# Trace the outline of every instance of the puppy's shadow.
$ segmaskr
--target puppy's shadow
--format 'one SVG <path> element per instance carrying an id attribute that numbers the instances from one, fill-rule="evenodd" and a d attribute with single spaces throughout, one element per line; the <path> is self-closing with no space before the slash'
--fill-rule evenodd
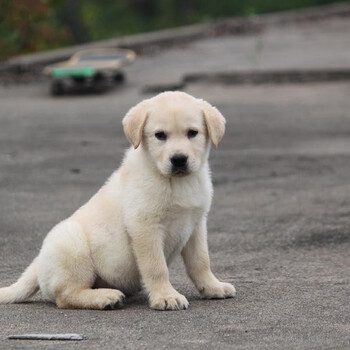
<path id="1" fill-rule="evenodd" d="M 142 308 L 147 308 L 148 306 L 148 299 L 144 292 L 140 292 L 126 297 L 126 301 L 124 307 L 123 305 L 123 309 Z"/>

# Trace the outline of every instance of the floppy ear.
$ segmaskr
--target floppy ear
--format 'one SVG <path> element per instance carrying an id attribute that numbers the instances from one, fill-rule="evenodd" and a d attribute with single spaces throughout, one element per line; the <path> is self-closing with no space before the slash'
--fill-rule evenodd
<path id="1" fill-rule="evenodd" d="M 201 102 L 203 116 L 205 121 L 209 136 L 210 140 L 216 148 L 224 135 L 225 131 L 225 127 L 226 121 L 222 114 L 220 113 L 218 109 L 214 107 L 207 102 L 202 100 Z"/>
<path id="2" fill-rule="evenodd" d="M 128 139 L 133 145 L 135 149 L 140 145 L 142 138 L 143 130 L 147 120 L 148 116 L 148 109 L 149 105 L 146 99 L 130 109 L 125 116 L 122 121 L 125 135 Z"/>

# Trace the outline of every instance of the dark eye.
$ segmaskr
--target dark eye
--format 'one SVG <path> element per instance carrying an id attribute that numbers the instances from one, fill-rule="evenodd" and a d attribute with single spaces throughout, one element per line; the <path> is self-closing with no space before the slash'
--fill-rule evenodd
<path id="1" fill-rule="evenodd" d="M 189 130 L 188 130 L 187 134 L 188 138 L 194 138 L 198 133 L 198 131 L 196 130 L 191 129 Z"/>
<path id="2" fill-rule="evenodd" d="M 159 140 L 165 141 L 167 138 L 167 136 L 165 132 L 161 131 L 155 133 L 155 137 Z"/>

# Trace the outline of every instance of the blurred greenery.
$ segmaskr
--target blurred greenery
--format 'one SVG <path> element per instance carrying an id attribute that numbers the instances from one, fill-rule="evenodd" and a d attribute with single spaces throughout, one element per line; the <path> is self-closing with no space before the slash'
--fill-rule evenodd
<path id="1" fill-rule="evenodd" d="M 335 0 L 205 0 L 68 0 L 0 0 L 0 59 L 4 59 L 17 54 L 32 52 L 96 40 L 190 24 L 206 22 L 222 17 L 240 16 L 249 17 L 257 14 L 316 6 L 336 2 Z"/>

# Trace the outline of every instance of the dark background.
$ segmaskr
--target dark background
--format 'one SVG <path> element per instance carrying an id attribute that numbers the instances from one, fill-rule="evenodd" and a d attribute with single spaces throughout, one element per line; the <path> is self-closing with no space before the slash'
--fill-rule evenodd
<path id="1" fill-rule="evenodd" d="M 0 60 L 19 54 L 32 52 L 125 35 L 196 23 L 200 23 L 212 21 L 217 18 L 237 16 L 247 17 L 262 13 L 288 10 L 321 5 L 337 2 L 333 0 L 252 0 L 247 1 L 235 0 L 206 1 L 196 0 L 88 0 L 81 1 L 75 0 L 0 0 Z"/>

